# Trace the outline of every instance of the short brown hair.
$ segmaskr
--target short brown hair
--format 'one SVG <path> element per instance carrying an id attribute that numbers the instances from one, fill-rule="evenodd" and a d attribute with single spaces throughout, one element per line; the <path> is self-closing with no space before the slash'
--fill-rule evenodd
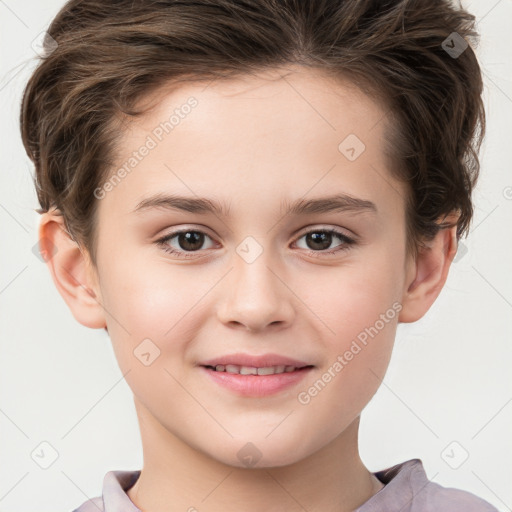
<path id="1" fill-rule="evenodd" d="M 457 238 L 468 232 L 473 210 L 471 195 L 479 174 L 478 154 L 485 129 L 481 71 L 471 44 L 477 41 L 473 15 L 448 0 L 208 0 L 181 1 L 117 0 L 71 0 L 64 5 L 49 27 L 48 33 L 58 44 L 39 64 L 26 86 L 21 107 L 21 127 L 24 146 L 36 169 L 35 184 L 40 205 L 39 214 L 54 208 L 63 215 L 70 235 L 87 249 L 96 265 L 96 198 L 92 192 L 105 181 L 114 158 L 115 144 L 121 132 L 119 116 L 138 116 L 137 101 L 164 84 L 175 81 L 223 79 L 290 64 L 320 69 L 334 76 L 347 77 L 364 91 L 384 100 L 391 134 L 392 175 L 408 184 L 406 215 L 407 250 L 416 256 L 420 244 L 433 238 L 438 230 L 451 224 L 438 222 L 452 211 L 458 211 Z M 448 51 L 455 46 L 459 54 Z"/>

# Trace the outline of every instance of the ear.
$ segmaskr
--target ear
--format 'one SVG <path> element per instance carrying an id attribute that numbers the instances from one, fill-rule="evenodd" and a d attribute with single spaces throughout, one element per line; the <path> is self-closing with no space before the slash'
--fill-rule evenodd
<path id="1" fill-rule="evenodd" d="M 88 253 L 79 247 L 68 232 L 62 215 L 55 209 L 49 212 L 42 214 L 39 227 L 39 242 L 40 252 L 48 267 L 55 285 L 77 321 L 86 327 L 95 328 L 106 328 L 106 322 L 96 270 L 92 264 Z"/>
<path id="2" fill-rule="evenodd" d="M 405 288 L 402 299 L 402 307 L 398 320 L 404 323 L 415 322 L 424 316 L 439 295 L 446 281 L 451 263 L 457 251 L 456 225 L 450 228 L 440 229 L 435 238 L 424 248 L 420 248 L 417 259 L 409 258 L 407 265 Z M 459 214 L 452 213 L 442 220 L 452 223 L 457 221 Z"/>

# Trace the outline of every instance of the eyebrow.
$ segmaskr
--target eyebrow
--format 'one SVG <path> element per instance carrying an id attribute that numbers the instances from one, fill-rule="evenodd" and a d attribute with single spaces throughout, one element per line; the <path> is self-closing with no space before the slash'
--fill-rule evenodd
<path id="1" fill-rule="evenodd" d="M 306 200 L 301 199 L 291 203 L 285 201 L 281 203 L 281 212 L 285 209 L 287 215 L 304 215 L 316 213 L 343 212 L 378 213 L 377 206 L 371 201 L 346 194 L 338 194 L 330 196 Z M 156 208 L 202 214 L 212 213 L 224 217 L 229 217 L 230 206 L 224 202 L 219 202 L 207 198 L 172 195 L 166 195 L 160 193 L 144 199 L 134 208 L 133 213 Z"/>
<path id="2" fill-rule="evenodd" d="M 287 202 L 282 202 L 282 209 L 285 208 L 287 214 L 294 215 L 300 215 L 317 213 L 340 212 L 368 212 L 376 214 L 378 212 L 377 207 L 372 201 L 344 194 L 337 194 L 330 196 L 307 200 L 302 199 L 290 204 Z"/>
<path id="3" fill-rule="evenodd" d="M 160 193 L 144 199 L 139 203 L 133 211 L 134 213 L 154 208 L 158 208 L 170 210 L 178 210 L 193 213 L 205 214 L 212 213 L 222 216 L 228 217 L 230 208 L 226 203 L 220 203 L 206 198 L 194 197 L 189 197 L 174 195 L 167 195 Z"/>

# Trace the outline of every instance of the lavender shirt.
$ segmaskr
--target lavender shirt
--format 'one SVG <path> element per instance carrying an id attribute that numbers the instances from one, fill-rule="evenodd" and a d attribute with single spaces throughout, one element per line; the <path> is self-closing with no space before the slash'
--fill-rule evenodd
<path id="1" fill-rule="evenodd" d="M 453 488 L 446 488 L 428 480 L 420 459 L 412 459 L 387 469 L 373 473 L 385 486 L 354 512 L 485 512 L 498 512 L 498 510 L 486 501 L 469 492 Z M 133 503 L 126 493 L 135 483 L 140 474 L 140 470 L 135 471 L 110 471 L 104 476 L 102 497 L 96 497 L 83 503 L 75 512 L 141 512 Z"/>

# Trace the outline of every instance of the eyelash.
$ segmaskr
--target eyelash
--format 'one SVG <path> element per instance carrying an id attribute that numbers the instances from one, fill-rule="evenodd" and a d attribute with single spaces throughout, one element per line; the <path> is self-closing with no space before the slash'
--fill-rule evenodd
<path id="1" fill-rule="evenodd" d="M 349 250 L 352 245 L 356 244 L 356 240 L 350 238 L 340 231 L 333 229 L 315 229 L 304 233 L 297 239 L 299 239 L 311 233 L 319 233 L 332 234 L 337 236 L 342 240 L 343 244 L 332 250 L 324 250 L 316 251 L 305 249 L 312 256 L 317 257 L 318 254 L 323 255 L 330 255 Z M 183 229 L 171 233 L 155 241 L 156 244 L 166 252 L 175 256 L 186 259 L 187 258 L 195 257 L 195 253 L 200 251 L 178 251 L 168 246 L 168 242 L 175 237 L 182 233 L 193 232 L 208 235 L 202 231 L 194 229 Z"/>

